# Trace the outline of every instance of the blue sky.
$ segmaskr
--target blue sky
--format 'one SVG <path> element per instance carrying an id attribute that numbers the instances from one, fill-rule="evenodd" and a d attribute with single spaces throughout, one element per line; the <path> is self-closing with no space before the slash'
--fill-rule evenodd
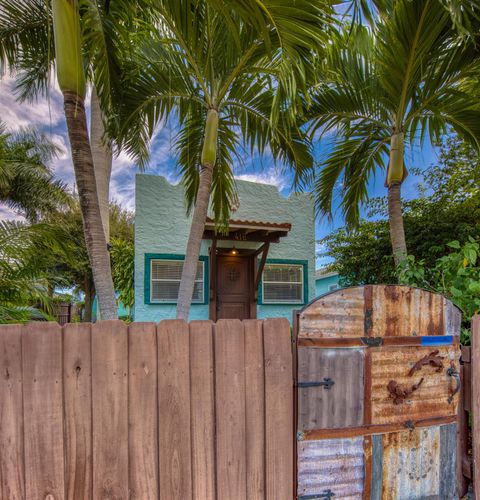
<path id="1" fill-rule="evenodd" d="M 29 126 L 35 127 L 46 133 L 63 151 L 52 166 L 56 175 L 72 187 L 74 186 L 73 168 L 70 155 L 62 104 L 62 97 L 57 87 L 52 88 L 48 99 L 41 99 L 32 103 L 20 103 L 16 101 L 14 91 L 15 83 L 13 78 L 6 76 L 0 82 L 0 120 L 5 122 L 10 131 Z M 243 165 L 234 165 L 234 171 L 237 178 L 276 185 L 283 195 L 288 196 L 291 191 L 291 176 L 283 171 L 282 165 L 275 165 L 270 155 L 251 157 L 247 150 L 240 153 Z M 159 127 L 152 144 L 150 163 L 146 172 L 164 176 L 171 182 L 178 182 L 175 164 L 174 143 L 175 129 L 170 123 Z M 134 183 L 135 175 L 139 170 L 126 155 L 122 154 L 114 160 L 111 185 L 111 197 L 129 209 L 134 210 Z M 407 167 L 427 168 L 436 158 L 436 152 L 428 143 L 422 147 L 418 146 L 406 157 Z M 316 220 L 316 236 L 319 240 L 334 229 L 344 225 L 341 216 L 337 211 L 331 223 L 325 219 Z M 385 195 L 384 178 L 381 172 L 376 179 L 371 179 L 368 190 L 371 197 Z M 403 187 L 403 196 L 408 199 L 415 195 L 418 179 L 411 174 L 406 180 Z M 329 147 L 324 143 L 316 143 L 315 148 L 315 156 L 319 160 Z M 0 219 L 18 217 L 6 207 L 0 204 Z M 322 264 L 325 259 L 320 259 L 318 263 Z"/>

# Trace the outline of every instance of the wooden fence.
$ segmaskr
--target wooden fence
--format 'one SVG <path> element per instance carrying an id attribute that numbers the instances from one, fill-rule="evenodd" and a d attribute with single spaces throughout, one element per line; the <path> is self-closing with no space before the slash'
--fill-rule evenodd
<path id="1" fill-rule="evenodd" d="M 62 327 L 52 323 L 0 326 L 0 499 L 162 499 L 283 500 L 293 497 L 293 407 L 291 335 L 288 321 L 279 318 L 262 321 L 221 320 L 216 324 L 206 321 L 186 323 L 173 320 L 158 323 L 135 323 L 128 326 L 119 321 L 107 321 L 94 324 L 69 324 Z"/>

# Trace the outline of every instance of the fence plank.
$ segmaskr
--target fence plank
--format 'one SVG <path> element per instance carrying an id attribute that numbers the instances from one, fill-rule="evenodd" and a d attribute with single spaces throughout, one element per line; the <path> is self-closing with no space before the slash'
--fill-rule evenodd
<path id="1" fill-rule="evenodd" d="M 92 499 L 92 423 L 91 364 L 91 325 L 87 323 L 66 324 L 63 329 L 63 374 L 65 423 L 66 491 L 68 499 Z"/>
<path id="2" fill-rule="evenodd" d="M 215 351 L 216 419 L 217 440 L 216 444 L 217 464 L 217 497 L 223 499 L 232 499 L 241 500 L 246 499 L 246 464 L 245 393 L 245 367 L 244 334 L 243 324 L 238 320 L 219 320 L 215 327 Z"/>
<path id="3" fill-rule="evenodd" d="M 188 326 L 185 322 L 177 320 L 164 320 L 157 326 L 158 358 L 158 371 L 159 409 L 161 417 L 159 424 L 159 452 L 160 498 L 165 500 L 178 499 L 192 499 L 191 468 L 190 398 L 189 345 L 189 331 Z"/>
<path id="4" fill-rule="evenodd" d="M 127 326 L 121 321 L 113 320 L 111 321 L 99 321 L 92 326 L 92 387 L 93 433 L 93 498 L 98 499 L 113 498 L 117 500 L 128 499 L 128 355 Z"/>
<path id="5" fill-rule="evenodd" d="M 472 320 L 472 332 L 471 341 L 472 345 L 471 352 L 472 395 L 472 410 L 473 414 L 472 436 L 473 464 L 473 479 L 475 500 L 480 500 L 480 315 L 475 315 Z"/>
<path id="6" fill-rule="evenodd" d="M 26 497 L 30 500 L 47 498 L 54 500 L 64 499 L 64 464 L 62 372 L 62 348 L 61 327 L 56 323 L 32 323 L 25 326 L 23 332 L 23 384 L 25 452 Z"/>
<path id="7" fill-rule="evenodd" d="M 265 408 L 266 442 L 265 446 L 266 474 L 266 498 L 273 500 L 291 498 L 293 489 L 293 453 L 292 432 L 294 432 L 293 419 L 293 409 L 291 403 L 293 396 L 291 340 L 289 320 L 282 318 L 264 320 L 265 391 Z"/>
<path id="8" fill-rule="evenodd" d="M 25 493 L 23 423 L 22 380 L 22 325 L 1 325 L 0 330 L 0 469 L 0 498 L 19 500 L 25 498 Z"/>
<path id="9" fill-rule="evenodd" d="M 215 437 L 214 382 L 213 369 L 214 371 L 212 325 L 211 321 L 192 321 L 190 325 L 190 365 L 191 381 L 192 459 L 193 496 L 194 500 L 215 500 Z"/>
<path id="10" fill-rule="evenodd" d="M 246 457 L 247 479 L 247 499 L 253 500 L 265 499 L 265 467 L 264 458 L 265 432 L 264 367 L 263 344 L 263 322 L 258 320 L 244 321 L 245 337 L 245 372 L 246 394 Z"/>
<path id="11" fill-rule="evenodd" d="M 158 412 L 156 327 L 154 323 L 132 323 L 129 327 L 129 396 L 128 400 L 129 416 L 129 486 L 131 499 L 145 500 L 158 498 Z"/>

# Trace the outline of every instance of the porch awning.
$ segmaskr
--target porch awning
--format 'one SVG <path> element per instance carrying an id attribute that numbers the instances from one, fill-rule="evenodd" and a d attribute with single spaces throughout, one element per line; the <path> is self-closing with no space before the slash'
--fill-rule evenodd
<path id="1" fill-rule="evenodd" d="M 281 237 L 287 236 L 292 227 L 290 223 L 282 223 L 242 220 L 229 220 L 229 232 L 226 234 L 215 232 L 215 223 L 211 218 L 207 218 L 204 232 L 203 239 L 209 239 L 239 241 L 264 242 L 278 242 Z"/>

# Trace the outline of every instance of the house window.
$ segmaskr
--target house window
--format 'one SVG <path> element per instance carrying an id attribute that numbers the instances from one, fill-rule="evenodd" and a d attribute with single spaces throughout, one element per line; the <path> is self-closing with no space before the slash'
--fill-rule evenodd
<path id="1" fill-rule="evenodd" d="M 339 287 L 339 285 L 337 284 L 330 284 L 328 287 L 328 291 L 333 291 L 338 289 Z"/>
<path id="2" fill-rule="evenodd" d="M 184 260 L 179 258 L 172 259 L 166 258 L 149 258 L 149 301 L 151 303 L 177 303 Z M 192 303 L 205 303 L 205 261 L 199 259 L 195 280 Z"/>
<path id="3" fill-rule="evenodd" d="M 305 301 L 305 265 L 297 263 L 266 263 L 264 269 L 262 283 L 262 302 L 265 304 L 303 304 Z"/>

